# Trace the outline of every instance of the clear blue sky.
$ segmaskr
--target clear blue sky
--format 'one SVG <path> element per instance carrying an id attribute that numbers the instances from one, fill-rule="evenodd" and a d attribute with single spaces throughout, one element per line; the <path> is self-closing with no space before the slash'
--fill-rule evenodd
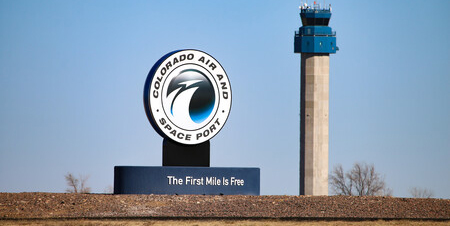
<path id="1" fill-rule="evenodd" d="M 191 48 L 203 50 L 215 57 L 227 71 L 233 90 L 233 107 L 227 123 L 219 134 L 211 140 L 211 165 L 221 167 L 261 167 L 261 193 L 265 195 L 297 195 L 299 186 L 299 159 L 300 55 L 293 53 L 294 31 L 300 27 L 298 0 L 246 1 L 66 1 L 0 0 L 0 192 L 65 192 L 64 173 L 90 175 L 89 184 L 94 192 L 102 192 L 113 183 L 113 167 L 117 165 L 161 166 L 161 138 L 151 127 L 146 117 L 142 101 L 144 83 L 151 66 L 163 55 L 173 50 Z M 341 163 L 348 170 L 355 161 L 373 163 L 397 197 L 408 197 L 411 186 L 432 189 L 438 198 L 450 198 L 450 19 L 448 0 L 414 1 L 337 1 L 327 0 L 332 4 L 333 14 L 330 25 L 337 33 L 338 53 L 330 57 L 330 168 Z"/>

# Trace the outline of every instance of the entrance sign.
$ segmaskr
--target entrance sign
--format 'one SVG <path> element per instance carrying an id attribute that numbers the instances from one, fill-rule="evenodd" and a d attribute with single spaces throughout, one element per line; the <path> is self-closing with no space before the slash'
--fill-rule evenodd
<path id="1" fill-rule="evenodd" d="M 147 167 L 115 166 L 115 194 L 183 194 L 230 195 L 260 195 L 260 168 L 233 168 L 211 167 Z"/>
<path id="2" fill-rule="evenodd" d="M 148 74 L 144 89 L 144 104 L 147 116 L 152 126 L 162 137 L 170 139 L 181 144 L 192 145 L 199 144 L 209 140 L 219 132 L 227 120 L 231 108 L 232 96 L 230 83 L 227 75 L 225 71 L 218 61 L 208 54 L 198 50 L 178 50 L 165 55 L 154 65 Z"/>
<path id="3" fill-rule="evenodd" d="M 232 95 L 230 82 L 224 69 L 219 62 L 210 55 L 198 50 L 189 49 L 173 51 L 165 55 L 156 62 L 151 69 L 146 79 L 144 87 L 144 107 L 150 123 L 157 133 L 163 137 L 162 146 L 162 166 L 114 166 L 114 194 L 164 194 L 255 195 L 260 195 L 260 169 L 248 167 L 210 167 L 210 140 L 222 129 L 228 118 L 232 103 Z"/>

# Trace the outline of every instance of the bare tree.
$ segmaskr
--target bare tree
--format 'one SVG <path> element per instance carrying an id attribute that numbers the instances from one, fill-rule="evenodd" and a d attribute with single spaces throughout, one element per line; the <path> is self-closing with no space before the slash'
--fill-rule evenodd
<path id="1" fill-rule="evenodd" d="M 70 188 L 66 189 L 66 192 L 73 193 L 90 193 L 91 189 L 90 187 L 87 187 L 87 181 L 89 178 L 89 176 L 85 176 L 81 175 L 80 174 L 79 179 L 75 177 L 72 173 L 67 173 L 65 176 L 65 177 L 67 184 L 69 187 Z"/>
<path id="2" fill-rule="evenodd" d="M 70 188 L 66 189 L 66 192 L 73 193 L 78 193 L 79 180 L 71 173 L 67 173 L 65 176 L 65 177 L 67 184 L 69 187 Z"/>
<path id="3" fill-rule="evenodd" d="M 344 173 L 342 165 L 338 165 L 333 168 L 333 172 L 332 173 L 329 177 L 331 188 L 332 189 L 334 194 L 343 195 L 352 195 L 353 187 L 353 181 L 347 178 L 346 177 L 345 173 Z"/>
<path id="4" fill-rule="evenodd" d="M 388 196 L 392 195 L 392 190 L 388 188 L 385 183 L 384 178 L 379 173 L 375 171 L 375 168 L 373 164 L 369 165 L 365 163 L 355 163 L 350 171 L 345 173 L 341 165 L 334 167 L 333 171 L 329 177 L 331 188 L 334 194 L 340 195 L 359 196 Z"/>
<path id="5" fill-rule="evenodd" d="M 79 177 L 80 182 L 80 186 L 79 191 L 81 193 L 89 193 L 91 192 L 91 188 L 89 187 L 87 187 L 87 183 L 86 183 L 89 178 L 88 174 L 87 176 L 80 175 Z"/>
<path id="6" fill-rule="evenodd" d="M 409 191 L 412 197 L 415 198 L 430 198 L 434 196 L 434 192 L 425 188 L 412 187 Z"/>

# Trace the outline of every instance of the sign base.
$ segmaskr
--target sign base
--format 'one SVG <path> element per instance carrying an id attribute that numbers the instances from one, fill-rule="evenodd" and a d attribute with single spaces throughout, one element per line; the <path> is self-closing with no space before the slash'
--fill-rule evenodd
<path id="1" fill-rule="evenodd" d="M 211 195 L 260 195 L 260 168 L 234 168 L 218 167 L 169 167 L 165 166 L 161 167 L 141 166 L 115 166 L 114 171 L 114 194 L 167 194 L 171 195 L 180 194 Z"/>
<path id="2" fill-rule="evenodd" d="M 168 138 L 164 138 L 163 143 L 163 151 L 162 166 L 186 166 L 193 167 L 191 166 L 204 167 L 210 167 L 210 141 L 207 141 L 200 144 L 192 145 L 185 145 L 175 142 Z"/>

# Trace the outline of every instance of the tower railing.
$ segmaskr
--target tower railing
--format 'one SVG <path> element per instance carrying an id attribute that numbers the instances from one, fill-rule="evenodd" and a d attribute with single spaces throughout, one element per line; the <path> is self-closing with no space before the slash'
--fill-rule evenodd
<path id="1" fill-rule="evenodd" d="M 315 36 L 336 36 L 336 31 L 332 31 L 331 33 L 327 32 L 324 32 L 314 31 L 314 33 L 310 35 L 308 34 L 300 34 L 300 32 L 299 31 L 295 31 L 295 35 L 298 36 L 302 35 Z"/>
<path id="2" fill-rule="evenodd" d="M 306 9 L 301 9 L 301 12 L 304 13 L 317 13 L 322 12 L 331 13 L 331 10 L 329 9 L 321 9 L 317 8 L 319 9 L 309 8 L 304 8 Z"/>
<path id="3" fill-rule="evenodd" d="M 331 4 L 328 4 L 328 8 L 327 6 L 324 2 L 323 6 L 322 8 L 320 3 L 316 3 L 316 1 L 314 1 L 314 4 L 310 5 L 306 4 L 308 3 L 303 3 L 303 0 L 299 8 L 303 11 L 303 10 L 314 11 L 327 11 L 331 12 Z"/>

